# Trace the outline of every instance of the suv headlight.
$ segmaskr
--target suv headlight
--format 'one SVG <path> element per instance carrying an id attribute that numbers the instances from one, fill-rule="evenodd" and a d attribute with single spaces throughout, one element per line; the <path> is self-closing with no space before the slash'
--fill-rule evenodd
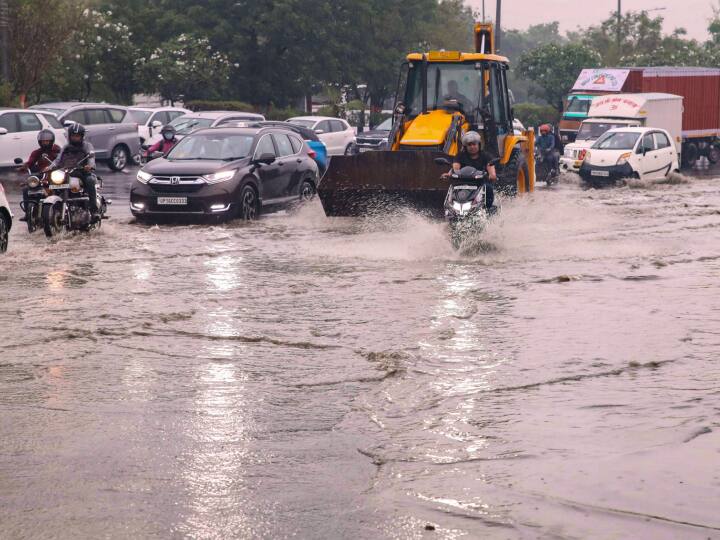
<path id="1" fill-rule="evenodd" d="M 147 184 L 153 177 L 153 175 L 144 171 L 140 170 L 137 174 L 137 180 L 143 184 Z"/>
<path id="2" fill-rule="evenodd" d="M 232 170 L 228 171 L 223 171 L 211 174 L 205 175 L 202 178 L 209 184 L 214 184 L 230 180 L 235 176 L 237 170 Z"/>
<path id="3" fill-rule="evenodd" d="M 632 153 L 628 152 L 621 155 L 620 155 L 617 161 L 616 165 L 621 166 L 621 165 L 625 165 L 630 157 L 631 157 Z"/>

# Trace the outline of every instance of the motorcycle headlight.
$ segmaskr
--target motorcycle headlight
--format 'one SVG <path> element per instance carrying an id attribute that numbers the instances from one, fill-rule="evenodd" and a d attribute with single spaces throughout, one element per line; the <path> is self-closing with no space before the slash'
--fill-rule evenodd
<path id="1" fill-rule="evenodd" d="M 232 170 L 230 171 L 223 171 L 216 173 L 205 175 L 202 178 L 209 184 L 213 184 L 222 182 L 230 180 L 235 176 L 236 170 Z"/>
<path id="2" fill-rule="evenodd" d="M 137 180 L 143 184 L 147 184 L 152 178 L 152 174 L 140 170 L 137 174 Z"/>
<path id="3" fill-rule="evenodd" d="M 60 170 L 51 171 L 50 180 L 52 183 L 57 185 L 62 184 L 65 182 L 65 178 L 66 176 L 64 171 Z"/>
<path id="4" fill-rule="evenodd" d="M 626 153 L 623 153 L 618 159 L 616 165 L 620 166 L 626 164 L 628 160 L 632 154 L 630 152 Z"/>
<path id="5" fill-rule="evenodd" d="M 36 176 L 30 176 L 27 181 L 27 184 L 28 188 L 33 189 L 37 188 L 40 184 L 40 179 Z"/>

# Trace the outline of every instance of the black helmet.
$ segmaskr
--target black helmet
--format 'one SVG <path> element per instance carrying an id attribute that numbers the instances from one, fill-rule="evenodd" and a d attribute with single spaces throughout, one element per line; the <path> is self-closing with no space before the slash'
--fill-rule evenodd
<path id="1" fill-rule="evenodd" d="M 37 136 L 38 144 L 43 148 L 51 148 L 55 141 L 55 136 L 54 132 L 48 129 L 44 129 L 39 132 Z M 47 144 L 43 144 L 44 141 L 50 141 Z"/>
<path id="2" fill-rule="evenodd" d="M 162 127 L 160 132 L 163 137 L 168 140 L 174 139 L 176 135 L 176 131 L 174 127 L 174 126 L 168 124 Z M 170 136 L 166 136 L 166 134 L 169 134 Z"/>
<path id="3" fill-rule="evenodd" d="M 81 124 L 76 122 L 72 124 L 68 127 L 68 137 L 70 144 L 77 146 L 82 145 L 86 131 L 85 127 Z M 74 135 L 79 135 L 81 138 L 79 142 L 73 142 L 72 137 Z"/>

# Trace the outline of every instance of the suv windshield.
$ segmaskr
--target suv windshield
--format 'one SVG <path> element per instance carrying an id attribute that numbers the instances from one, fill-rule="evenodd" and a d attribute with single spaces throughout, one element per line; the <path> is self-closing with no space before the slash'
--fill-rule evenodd
<path id="1" fill-rule="evenodd" d="M 392 128 L 392 117 L 389 117 L 382 122 L 378 125 L 373 128 L 374 130 L 383 131 L 390 131 Z"/>
<path id="2" fill-rule="evenodd" d="M 577 140 L 593 140 L 597 139 L 602 135 L 611 129 L 625 127 L 627 124 L 617 123 L 584 122 L 583 122 L 576 137 Z"/>
<path id="3" fill-rule="evenodd" d="M 476 63 L 427 63 L 427 102 L 428 110 L 439 109 L 446 100 L 457 100 L 462 106 L 464 112 L 468 113 L 472 112 L 478 103 L 482 87 L 483 75 L 483 70 L 476 67 Z M 405 106 L 410 115 L 419 114 L 422 109 L 422 71 L 420 61 L 412 64 L 408 75 L 407 88 Z"/>
<path id="4" fill-rule="evenodd" d="M 633 132 L 609 132 L 596 141 L 592 148 L 597 149 L 620 150 L 630 150 L 634 148 L 635 144 L 641 133 Z"/>
<path id="5" fill-rule="evenodd" d="M 181 116 L 169 123 L 175 128 L 177 135 L 186 135 L 192 131 L 197 129 L 211 126 L 214 120 L 212 119 L 183 116 Z"/>
<path id="6" fill-rule="evenodd" d="M 186 136 L 169 152 L 167 158 L 172 161 L 177 160 L 220 160 L 229 161 L 246 157 L 250 154 L 254 138 L 252 135 L 224 135 L 211 133 Z"/>

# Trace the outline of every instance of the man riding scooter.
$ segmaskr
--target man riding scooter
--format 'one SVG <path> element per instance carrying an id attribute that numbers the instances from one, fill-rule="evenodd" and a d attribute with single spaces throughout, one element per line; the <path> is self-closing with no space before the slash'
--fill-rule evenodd
<path id="1" fill-rule="evenodd" d="M 39 147 L 31 153 L 26 163 L 17 169 L 19 172 L 36 173 L 40 172 L 57 158 L 61 151 L 60 147 L 55 144 L 55 135 L 50 129 L 43 129 L 38 134 L 37 138 Z M 28 187 L 22 189 L 23 202 L 22 207 L 24 209 L 29 208 L 28 203 Z M 27 215 L 24 215 L 19 221 L 27 221 Z"/>
<path id="2" fill-rule="evenodd" d="M 555 152 L 556 146 L 556 140 L 554 135 L 552 134 L 550 126 L 548 124 L 544 124 L 539 127 L 540 135 L 536 142 L 536 147 L 540 150 L 544 160 L 547 162 L 551 170 L 549 176 L 557 176 L 559 169 L 559 159 Z"/>

